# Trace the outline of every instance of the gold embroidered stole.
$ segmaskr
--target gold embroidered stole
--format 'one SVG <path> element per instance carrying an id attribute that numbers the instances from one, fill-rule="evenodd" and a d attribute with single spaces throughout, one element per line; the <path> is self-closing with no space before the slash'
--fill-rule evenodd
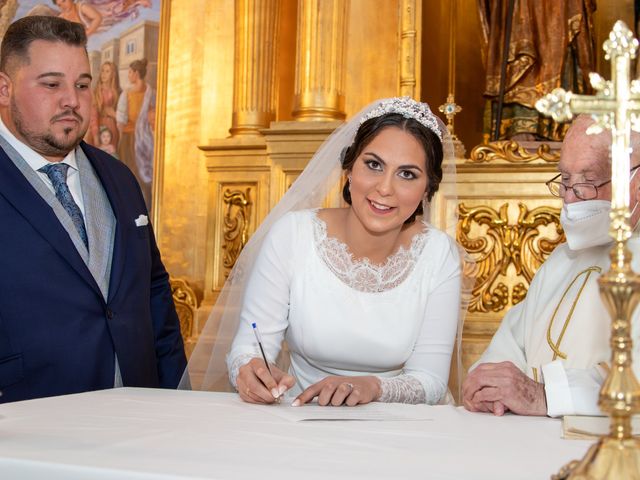
<path id="1" fill-rule="evenodd" d="M 567 354 L 560 350 L 560 345 L 572 318 L 575 308 L 590 277 L 594 272 L 601 273 L 601 267 L 595 266 L 591 266 L 577 274 L 564 291 L 553 313 L 548 325 L 547 332 L 547 343 L 553 352 L 553 356 L 552 360 L 560 359 L 567 359 Z M 557 313 L 567 294 L 572 287 L 577 283 L 582 276 L 583 278 L 582 283 L 566 317 L 560 333 L 555 341 L 552 338 L 552 329 Z"/>

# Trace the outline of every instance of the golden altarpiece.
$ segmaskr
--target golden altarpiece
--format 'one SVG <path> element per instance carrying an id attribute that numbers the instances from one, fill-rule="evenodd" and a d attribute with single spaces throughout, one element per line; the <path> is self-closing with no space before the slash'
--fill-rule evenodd
<path id="1" fill-rule="evenodd" d="M 482 74 L 475 0 L 459 0 L 454 21 L 448 2 L 424 0 L 221 0 L 213 2 L 194 0 L 191 12 L 172 4 L 167 85 L 165 136 L 161 150 L 164 157 L 158 178 L 154 213 L 160 247 L 170 273 L 188 283 L 175 284 L 175 292 L 188 319 L 183 325 L 188 351 L 197 337 L 238 254 L 257 226 L 296 178 L 319 145 L 344 120 L 375 99 L 405 94 L 429 103 L 435 112 L 453 87 L 464 110 L 456 120 L 456 133 L 468 147 L 468 154 L 457 159 L 457 206 L 440 192 L 435 201 L 435 225 L 439 225 L 448 209 L 458 208 L 457 238 L 476 260 L 476 280 L 463 331 L 463 367 L 468 368 L 483 351 L 508 308 L 522 300 L 535 271 L 563 238 L 559 222 L 560 201 L 550 196 L 544 182 L 555 174 L 559 145 L 521 144 L 510 141 L 483 145 L 481 136 Z M 453 37 L 457 39 L 456 81 L 448 81 L 450 51 Z M 327 205 L 341 204 L 337 190 Z M 599 22 L 609 23 L 606 4 Z"/>

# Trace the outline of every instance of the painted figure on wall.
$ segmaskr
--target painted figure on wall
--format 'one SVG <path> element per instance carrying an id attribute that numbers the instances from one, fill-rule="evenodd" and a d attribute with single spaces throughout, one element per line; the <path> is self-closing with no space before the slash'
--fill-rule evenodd
<path id="1" fill-rule="evenodd" d="M 118 126 L 120 133 L 120 141 L 118 151 L 120 159 L 133 171 L 139 182 L 148 206 L 150 206 L 151 196 L 151 183 L 153 176 L 153 120 L 155 116 L 155 92 L 145 80 L 147 72 L 147 59 L 132 61 L 129 67 L 128 76 L 130 87 L 120 95 L 118 102 L 116 116 Z"/>
<path id="2" fill-rule="evenodd" d="M 104 126 L 101 126 L 99 132 L 99 141 L 97 144 L 98 148 L 108 153 L 114 157 L 119 158 L 118 153 L 117 155 L 116 147 L 113 141 L 113 135 L 110 129 Z"/>
<path id="3" fill-rule="evenodd" d="M 119 140 L 119 135 L 116 120 L 116 107 L 121 91 L 116 67 L 113 62 L 107 61 L 101 65 L 98 81 L 94 89 L 92 111 L 92 115 L 88 141 L 95 145 L 101 145 L 100 138 L 102 128 L 106 128 L 111 132 L 112 140 L 112 144 L 117 147 Z"/>
<path id="4" fill-rule="evenodd" d="M 98 29 L 102 22 L 102 16 L 98 11 L 98 10 L 88 3 L 83 1 L 67 0 L 52 0 L 53 4 L 60 9 L 59 17 L 63 18 L 70 21 L 82 24 L 85 28 L 87 36 L 94 34 Z"/>
<path id="5" fill-rule="evenodd" d="M 152 0 L 51 0 L 55 8 L 42 3 L 34 5 L 25 16 L 38 15 L 44 15 L 57 16 L 84 25 L 87 36 L 106 31 L 115 25 L 127 19 L 137 19 L 140 15 L 140 8 L 152 8 Z"/>

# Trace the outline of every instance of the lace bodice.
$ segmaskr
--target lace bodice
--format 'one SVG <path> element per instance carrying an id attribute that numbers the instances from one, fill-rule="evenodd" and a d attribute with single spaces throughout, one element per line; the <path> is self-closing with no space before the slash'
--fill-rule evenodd
<path id="1" fill-rule="evenodd" d="M 407 249 L 400 247 L 397 252 L 390 256 L 382 266 L 371 263 L 369 259 L 354 260 L 346 244 L 335 238 L 328 237 L 326 223 L 318 217 L 316 213 L 313 217 L 313 231 L 315 245 L 319 256 L 331 271 L 345 284 L 356 290 L 364 292 L 381 292 L 393 289 L 403 282 L 411 272 L 421 254 L 427 239 L 428 226 L 424 223 L 424 230 L 413 237 L 410 247 Z"/>

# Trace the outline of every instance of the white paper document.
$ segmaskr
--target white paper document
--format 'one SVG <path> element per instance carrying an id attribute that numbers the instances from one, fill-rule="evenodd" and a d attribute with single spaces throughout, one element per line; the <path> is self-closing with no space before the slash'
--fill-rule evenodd
<path id="1" fill-rule="evenodd" d="M 293 408 L 288 401 L 278 405 L 257 405 L 253 407 L 263 409 L 265 413 L 275 415 L 293 422 L 308 421 L 428 421 L 433 419 L 429 412 L 428 407 L 421 405 L 391 404 L 374 402 L 368 404 L 351 407 L 343 406 L 338 407 L 326 406 L 321 406 L 316 403 L 308 404 Z"/>

